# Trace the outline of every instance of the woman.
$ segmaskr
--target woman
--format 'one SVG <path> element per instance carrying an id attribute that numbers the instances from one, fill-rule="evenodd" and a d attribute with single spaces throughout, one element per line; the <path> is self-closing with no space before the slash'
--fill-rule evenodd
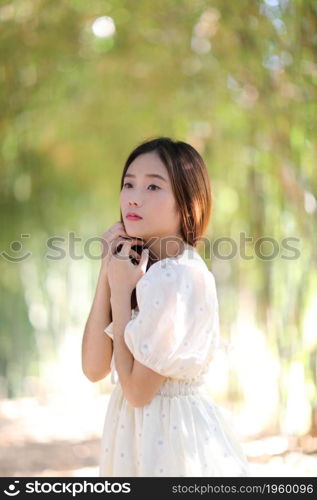
<path id="1" fill-rule="evenodd" d="M 204 386 L 204 379 L 215 350 L 220 344 L 217 292 L 214 278 L 196 249 L 197 241 L 204 233 L 211 215 L 212 197 L 206 165 L 197 151 L 187 143 L 162 137 L 140 144 L 129 156 L 123 169 L 120 197 L 121 221 L 104 234 L 104 246 L 106 250 L 94 303 L 86 325 L 83 343 L 83 370 L 90 379 L 97 382 L 111 371 L 111 381 L 116 384 L 109 401 L 103 432 L 100 455 L 100 476 L 110 477 L 129 476 L 249 476 L 248 463 L 238 442 L 217 406 L 209 399 Z M 102 320 L 106 339 L 102 343 L 100 329 Z"/>

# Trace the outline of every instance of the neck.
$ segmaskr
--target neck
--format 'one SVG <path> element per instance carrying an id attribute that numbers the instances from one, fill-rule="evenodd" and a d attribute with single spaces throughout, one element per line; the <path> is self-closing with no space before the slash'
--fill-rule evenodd
<path id="1" fill-rule="evenodd" d="M 161 260 L 168 257 L 176 257 L 181 254 L 182 254 L 185 248 L 185 242 L 180 237 L 176 236 L 171 236 L 167 238 L 157 239 L 153 242 L 149 242 L 149 249 L 153 256 L 154 260 Z"/>

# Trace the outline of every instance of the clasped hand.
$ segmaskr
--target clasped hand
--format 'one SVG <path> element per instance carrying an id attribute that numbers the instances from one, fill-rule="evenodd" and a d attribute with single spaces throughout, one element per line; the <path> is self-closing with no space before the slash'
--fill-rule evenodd
<path id="1" fill-rule="evenodd" d="M 136 254 L 139 258 L 139 255 L 131 249 L 133 241 L 127 240 L 123 242 L 120 252 L 112 255 L 108 265 L 108 280 L 112 295 L 120 297 L 123 294 L 127 294 L 131 295 L 132 292 L 140 278 L 145 274 L 149 256 L 149 252 L 148 249 L 143 249 L 141 256 L 137 264 L 133 264 L 130 259 L 130 255 Z"/>

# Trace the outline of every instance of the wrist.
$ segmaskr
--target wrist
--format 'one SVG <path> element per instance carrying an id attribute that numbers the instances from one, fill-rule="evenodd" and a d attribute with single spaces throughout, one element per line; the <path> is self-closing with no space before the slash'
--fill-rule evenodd
<path id="1" fill-rule="evenodd" d="M 105 279 L 108 278 L 108 264 L 104 263 L 102 263 L 99 270 L 99 275 L 103 278 Z"/>
<path id="2" fill-rule="evenodd" d="M 111 290 L 110 300 L 111 304 L 111 305 L 115 305 L 119 303 L 131 301 L 131 294 L 132 292 L 127 289 L 123 289 L 125 290 Z"/>

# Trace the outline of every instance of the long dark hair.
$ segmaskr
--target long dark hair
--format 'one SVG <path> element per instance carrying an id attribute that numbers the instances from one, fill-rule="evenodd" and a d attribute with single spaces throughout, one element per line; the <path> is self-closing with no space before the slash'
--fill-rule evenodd
<path id="1" fill-rule="evenodd" d="M 183 241 L 195 247 L 199 244 L 199 239 L 204 235 L 212 213 L 213 199 L 208 171 L 203 159 L 194 147 L 185 142 L 179 141 L 174 141 L 170 138 L 166 137 L 159 137 L 144 142 L 140 144 L 131 152 L 126 161 L 123 169 L 120 186 L 120 191 L 122 190 L 124 178 L 128 168 L 133 161 L 141 154 L 152 152 L 156 153 L 167 169 L 178 209 L 181 215 L 180 233 Z M 158 260 L 149 247 L 149 256 L 147 269 Z M 131 308 L 135 309 L 137 305 L 136 294 L 136 287 L 131 294 Z M 142 244 L 131 247 L 140 254 L 143 248 Z M 120 212 L 120 220 L 124 224 L 121 211 Z M 119 252 L 122 245 L 118 246 Z"/>

